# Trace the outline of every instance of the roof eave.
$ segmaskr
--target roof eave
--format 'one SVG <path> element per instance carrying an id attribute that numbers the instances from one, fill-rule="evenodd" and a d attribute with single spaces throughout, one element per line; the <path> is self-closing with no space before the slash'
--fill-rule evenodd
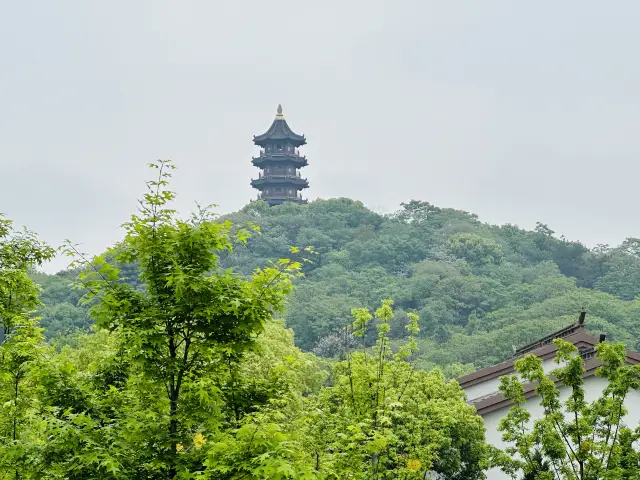
<path id="1" fill-rule="evenodd" d="M 261 146 L 267 143 L 287 140 L 293 142 L 297 146 L 301 146 L 307 144 L 305 136 L 281 136 L 279 137 L 275 136 L 271 136 L 267 134 L 263 134 L 258 136 L 254 136 L 253 140 L 254 144 Z"/>
<path id="2" fill-rule="evenodd" d="M 501 363 L 488 367 L 483 368 L 457 379 L 461 387 L 464 388 L 510 373 L 514 371 L 514 364 L 517 358 L 513 358 Z M 598 344 L 599 340 L 595 337 L 589 334 L 582 327 L 577 333 L 562 338 L 576 346 L 592 347 Z M 536 355 L 544 359 L 553 358 L 557 349 L 553 343 L 549 343 L 526 353 Z"/>
<path id="3" fill-rule="evenodd" d="M 478 401 L 468 402 L 475 407 L 478 414 L 482 415 L 510 406 L 513 402 L 507 398 L 500 392 L 496 392 L 496 394 Z M 602 365 L 599 359 L 596 357 L 585 361 L 584 366 L 585 370 L 582 377 L 587 378 L 595 375 L 597 368 Z M 524 397 L 527 399 L 537 396 L 536 388 L 537 384 L 530 382 L 524 384 Z M 640 352 L 627 351 L 626 365 L 634 365 L 640 363 Z M 555 379 L 555 383 L 558 387 L 561 383 Z"/>

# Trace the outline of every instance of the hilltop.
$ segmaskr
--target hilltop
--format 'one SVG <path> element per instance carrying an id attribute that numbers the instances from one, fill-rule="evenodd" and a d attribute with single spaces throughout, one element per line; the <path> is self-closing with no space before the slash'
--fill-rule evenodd
<path id="1" fill-rule="evenodd" d="M 438 207 L 425 202 L 411 201 L 389 216 L 375 213 L 358 201 L 344 198 L 314 201 L 306 205 L 286 204 L 272 208 L 263 202 L 254 202 L 226 217 L 240 225 L 251 223 L 260 226 L 260 233 L 221 259 L 223 265 L 245 275 L 275 259 L 287 257 L 291 246 L 313 246 L 317 254 L 303 267 L 304 273 L 287 305 L 286 323 L 294 332 L 297 346 L 321 356 L 337 356 L 344 348 L 343 333 L 353 307 L 374 307 L 384 298 L 394 299 L 397 317 L 406 318 L 406 312 L 417 312 L 420 317 L 420 367 L 443 366 L 449 377 L 500 361 L 512 354 L 512 349 L 574 321 L 581 308 L 587 308 L 587 328 L 594 333 L 604 332 L 612 339 L 624 341 L 630 348 L 640 348 L 636 341 L 640 328 L 636 320 L 640 315 L 640 240 L 630 238 L 618 247 L 590 249 L 578 242 L 556 237 L 549 227 L 539 222 L 532 232 L 511 225 L 494 226 L 482 222 L 476 215 L 463 211 Z M 79 294 L 68 289 L 73 272 L 62 272 L 56 275 L 34 274 L 34 278 L 43 288 L 43 324 L 50 338 L 63 337 L 78 329 L 87 329 L 91 322 L 77 302 Z M 390 333 L 395 340 L 404 337 L 405 331 L 400 326 Z M 134 271 L 126 275 L 134 283 Z"/>

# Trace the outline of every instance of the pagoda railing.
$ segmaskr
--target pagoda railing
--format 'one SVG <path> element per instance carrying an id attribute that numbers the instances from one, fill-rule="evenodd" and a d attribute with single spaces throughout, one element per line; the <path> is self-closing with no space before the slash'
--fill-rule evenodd
<path id="1" fill-rule="evenodd" d="M 295 175 L 291 174 L 269 173 L 264 174 L 263 172 L 259 172 L 259 177 L 257 177 L 261 179 L 264 178 L 285 178 L 302 179 L 300 172 L 296 172 L 296 174 Z"/>
<path id="2" fill-rule="evenodd" d="M 260 152 L 259 156 L 261 157 L 270 156 L 282 155 L 283 156 L 297 156 L 303 158 L 305 158 L 299 154 L 301 153 L 296 149 L 295 151 L 291 152 L 284 151 L 280 150 L 272 152 L 265 152 L 265 150 L 261 149 Z"/>
<path id="3" fill-rule="evenodd" d="M 300 200 L 306 202 L 307 200 L 308 199 L 301 197 L 303 196 L 299 194 L 297 195 L 268 195 L 258 194 L 257 196 L 257 200 L 279 199 L 295 199 Z"/>

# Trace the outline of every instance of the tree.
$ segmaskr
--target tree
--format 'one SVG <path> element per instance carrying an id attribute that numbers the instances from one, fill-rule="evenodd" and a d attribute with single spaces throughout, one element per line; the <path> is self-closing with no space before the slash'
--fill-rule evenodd
<path id="1" fill-rule="evenodd" d="M 478 266 L 489 264 L 499 264 L 503 261 L 503 256 L 501 248 L 497 243 L 491 240 L 472 233 L 456 233 L 449 238 L 447 246 L 450 253 L 456 257 L 461 258 L 473 265 Z"/>
<path id="2" fill-rule="evenodd" d="M 37 377 L 37 371 L 43 360 L 42 330 L 38 328 L 36 319 L 25 318 L 15 322 L 9 334 L 5 337 L 5 341 L 0 347 L 0 478 L 31 478 L 30 474 L 35 472 L 32 463 L 33 452 L 37 443 L 37 419 L 34 415 L 35 387 L 32 380 Z M 11 472 L 11 477 L 3 477 L 1 472 Z"/>
<path id="3" fill-rule="evenodd" d="M 42 349 L 41 340 L 42 334 L 31 312 L 39 305 L 38 295 L 40 291 L 28 275 L 29 269 L 53 257 L 55 251 L 29 230 L 16 231 L 11 222 L 0 215 L 0 321 L 2 325 L 0 331 L 0 474 L 8 471 L 10 476 L 0 478 L 26 478 L 32 470 L 29 464 L 32 444 L 29 440 L 33 435 L 35 428 L 30 422 L 30 412 L 33 406 L 34 395 L 33 386 L 27 383 L 41 361 Z"/>
<path id="4" fill-rule="evenodd" d="M 640 239 L 632 238 L 627 238 L 619 247 L 612 249 L 600 248 L 599 257 L 602 263 L 602 274 L 595 283 L 595 287 L 600 290 L 614 294 L 620 298 L 630 300 L 640 296 Z"/>
<path id="5" fill-rule="evenodd" d="M 495 463 L 514 478 L 519 474 L 538 480 L 618 480 L 639 478 L 638 454 L 632 445 L 639 437 L 640 432 L 632 430 L 623 423 L 626 412 L 625 401 L 630 391 L 640 388 L 640 365 L 625 365 L 626 353 L 623 344 L 602 342 L 595 348 L 601 365 L 595 372 L 598 376 L 607 380 L 608 384 L 599 398 L 592 402 L 585 401 L 584 363 L 575 346 L 561 339 L 556 339 L 557 355 L 554 361 L 561 366 L 548 374 L 544 372 L 541 359 L 530 354 L 515 362 L 516 370 L 523 380 L 536 383 L 536 391 L 543 409 L 543 417 L 531 422 L 531 415 L 525 407 L 524 386 L 516 375 L 502 377 L 500 389 L 514 404 L 507 415 L 501 420 L 499 428 L 503 433 L 503 440 L 509 443 L 506 453 L 496 455 Z M 568 397 L 563 402 L 561 395 L 562 388 L 568 389 Z"/>
<path id="6" fill-rule="evenodd" d="M 0 345 L 18 324 L 33 310 L 40 304 L 38 299 L 39 289 L 29 276 L 29 268 L 40 265 L 54 256 L 55 251 L 29 230 L 16 231 L 11 220 L 4 218 L 0 213 L 0 322 L 3 326 L 0 330 Z"/>
<path id="7" fill-rule="evenodd" d="M 417 349 L 416 335 L 419 331 L 417 314 L 407 313 L 410 321 L 406 328 L 409 334 L 407 342 L 392 351 L 388 335 L 393 317 L 392 302 L 386 299 L 373 315 L 365 308 L 353 309 L 354 323 L 349 329 L 357 339 L 364 339 L 372 321 L 376 319 L 377 343 L 371 353 L 364 344 L 346 354 L 345 358 L 334 366 L 331 386 L 324 388 L 310 410 L 307 426 L 307 451 L 313 452 L 315 457 L 315 470 L 320 474 L 352 479 L 423 479 L 430 474 L 442 474 L 444 478 L 473 480 L 482 478 L 486 450 L 482 420 L 465 401 L 464 394 L 456 382 L 446 382 L 440 371 L 425 372 L 417 370 L 413 362 Z"/>
<path id="8" fill-rule="evenodd" d="M 90 311 L 98 326 L 119 334 L 123 354 L 138 367 L 151 387 L 164 390 L 165 400 L 146 407 L 156 409 L 156 423 L 148 427 L 154 432 L 155 443 L 146 446 L 154 451 L 153 469 L 163 472 L 164 478 L 188 477 L 192 472 L 203 469 L 199 449 L 184 449 L 196 437 L 216 434 L 222 420 L 216 413 L 215 407 L 195 406 L 218 394 L 226 398 L 231 424 L 238 424 L 249 407 L 241 394 L 237 373 L 238 363 L 243 356 L 254 348 L 256 338 L 275 312 L 282 309 L 285 295 L 291 291 L 290 277 L 300 269 L 300 262 L 284 259 L 278 265 L 255 271 L 248 280 L 218 267 L 218 253 L 232 250 L 234 241 L 245 242 L 251 229 L 232 230 L 231 221 L 218 221 L 207 209 L 201 209 L 187 220 L 182 220 L 167 205 L 175 195 L 166 189 L 173 165 L 164 160 L 151 165 L 158 173 L 157 179 L 147 183 L 148 191 L 140 202 L 140 210 L 125 226 L 125 239 L 106 253 L 87 262 L 81 254 L 78 261 L 85 268 L 80 277 L 82 287 L 88 291 L 84 300 L 92 305 Z M 136 288 L 120 280 L 118 268 L 107 259 L 112 257 L 117 265 L 138 265 L 141 288 Z M 69 246 L 70 254 L 80 255 L 75 247 Z M 156 428 L 162 425 L 164 435 Z"/>

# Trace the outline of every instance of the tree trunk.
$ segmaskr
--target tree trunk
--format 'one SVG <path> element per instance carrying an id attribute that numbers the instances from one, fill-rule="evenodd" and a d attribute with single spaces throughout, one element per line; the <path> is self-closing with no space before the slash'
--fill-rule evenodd
<path id="1" fill-rule="evenodd" d="M 177 395 L 172 385 L 172 393 L 170 401 L 170 413 L 169 434 L 171 442 L 171 463 L 168 474 L 168 479 L 174 479 L 177 474 L 176 464 L 177 462 L 177 432 L 178 428 L 177 411 Z"/>

